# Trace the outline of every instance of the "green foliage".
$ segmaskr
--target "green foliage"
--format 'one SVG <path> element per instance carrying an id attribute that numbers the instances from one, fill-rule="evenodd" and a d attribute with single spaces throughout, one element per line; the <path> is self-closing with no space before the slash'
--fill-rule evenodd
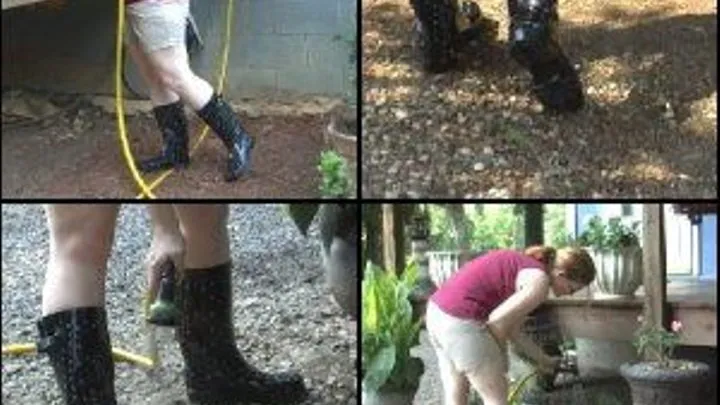
<path id="1" fill-rule="evenodd" d="M 544 240 L 546 244 L 559 248 L 570 244 L 572 239 L 571 235 L 567 230 L 566 222 L 565 221 L 567 208 L 565 204 L 546 204 L 544 207 Z"/>
<path id="2" fill-rule="evenodd" d="M 481 251 L 500 248 L 511 248 L 515 245 L 517 225 L 522 218 L 515 213 L 512 205 L 484 205 L 482 213 L 471 213 L 467 216 L 473 224 L 473 230 L 469 244 L 473 251 Z M 452 220 L 444 209 L 435 205 L 430 205 L 429 210 L 431 222 L 430 226 L 431 234 L 430 243 L 433 250 L 456 250 L 458 245 L 462 241 L 457 241 L 454 235 Z"/>
<path id="3" fill-rule="evenodd" d="M 618 217 L 612 218 L 605 222 L 597 215 L 591 218 L 586 228 L 577 239 L 575 242 L 583 246 L 591 247 L 598 251 L 605 252 L 609 251 L 616 252 L 626 247 L 639 246 L 639 227 L 640 223 L 636 221 L 629 226 L 622 223 L 622 219 Z"/>
<path id="4" fill-rule="evenodd" d="M 330 150 L 321 152 L 320 162 L 317 168 L 320 172 L 322 176 L 320 188 L 322 197 L 337 198 L 346 197 L 349 193 L 349 187 L 350 183 L 347 174 L 348 170 L 346 161 L 341 155 L 334 151 Z"/>
<path id="5" fill-rule="evenodd" d="M 649 358 L 658 362 L 663 367 L 669 367 L 674 349 L 680 342 L 680 333 L 682 326 L 679 321 L 672 321 L 672 332 L 660 327 L 651 326 L 647 323 L 643 324 L 635 333 L 634 337 L 633 344 L 641 358 Z M 642 323 L 642 316 L 638 319 Z"/>
<path id="6" fill-rule="evenodd" d="M 404 271 L 400 278 L 393 272 L 384 271 L 380 268 L 372 265 L 367 265 L 362 285 L 362 353 L 361 360 L 363 389 L 371 391 L 403 391 L 416 389 L 424 369 L 422 361 L 410 355 L 410 349 L 419 344 L 420 320 L 413 320 L 413 311 L 409 296 L 417 281 L 417 267 L 412 262 Z"/>

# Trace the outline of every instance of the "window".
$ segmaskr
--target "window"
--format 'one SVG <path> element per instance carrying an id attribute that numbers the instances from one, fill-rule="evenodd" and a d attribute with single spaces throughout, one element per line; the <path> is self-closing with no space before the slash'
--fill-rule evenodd
<path id="1" fill-rule="evenodd" d="M 697 275 L 700 267 L 699 258 L 699 226 L 691 224 L 687 216 L 675 214 L 671 204 L 664 204 L 665 227 L 666 263 L 668 275 L 686 276 Z"/>
<path id="2" fill-rule="evenodd" d="M 663 204 L 665 225 L 666 262 L 668 275 L 673 277 L 694 276 L 700 274 L 700 239 L 699 226 L 691 224 L 687 216 L 675 214 L 672 204 Z M 582 204 L 582 208 L 577 204 L 567 204 L 566 227 L 570 233 L 579 228 L 593 215 L 597 215 L 606 220 L 613 217 L 621 216 L 627 224 L 638 221 L 642 225 L 643 204 Z"/>

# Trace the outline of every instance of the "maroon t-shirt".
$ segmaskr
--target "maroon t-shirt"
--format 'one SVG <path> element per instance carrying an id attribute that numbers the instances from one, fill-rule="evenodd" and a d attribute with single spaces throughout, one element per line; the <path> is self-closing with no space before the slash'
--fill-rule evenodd
<path id="1" fill-rule="evenodd" d="M 544 269 L 543 263 L 518 251 L 510 250 L 493 250 L 466 263 L 437 290 L 429 299 L 447 314 L 463 319 L 471 319 L 485 322 L 491 312 L 515 292 L 515 284 L 518 272 L 522 269 L 533 268 Z"/>

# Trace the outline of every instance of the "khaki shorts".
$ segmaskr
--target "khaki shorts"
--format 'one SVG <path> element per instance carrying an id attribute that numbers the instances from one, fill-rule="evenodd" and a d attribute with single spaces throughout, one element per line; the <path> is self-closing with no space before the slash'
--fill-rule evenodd
<path id="1" fill-rule="evenodd" d="M 147 54 L 165 48 L 185 45 L 186 26 L 189 15 L 189 0 L 146 0 L 126 6 L 126 34 L 125 39 L 126 43 L 138 44 Z"/>
<path id="2" fill-rule="evenodd" d="M 505 374 L 508 370 L 507 349 L 497 341 L 483 324 L 477 321 L 467 320 L 454 317 L 444 312 L 433 302 L 427 302 L 426 325 L 430 340 L 435 349 L 437 355 L 452 364 L 457 372 L 464 373 L 483 373 L 488 372 Z"/>

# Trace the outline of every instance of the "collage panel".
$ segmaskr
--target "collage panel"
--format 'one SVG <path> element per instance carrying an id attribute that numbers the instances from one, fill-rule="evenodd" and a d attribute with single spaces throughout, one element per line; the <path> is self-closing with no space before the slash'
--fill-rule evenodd
<path id="1" fill-rule="evenodd" d="M 717 198 L 717 11 L 714 2 L 677 0 L 659 2 L 564 0 L 362 0 L 362 91 L 363 95 L 362 196 L 376 198 Z"/>
<path id="2" fill-rule="evenodd" d="M 162 0 L 3 0 L 2 92 L 2 195 L 6 198 L 172 198 L 357 198 L 358 67 L 357 0 Z"/>
<path id="3" fill-rule="evenodd" d="M 324 404 L 358 405 L 356 382 L 358 297 L 357 254 L 358 205 L 349 204 L 279 203 L 269 204 L 31 204 L 2 204 L 2 404 L 95 405 Z"/>
<path id="4" fill-rule="evenodd" d="M 658 401 L 669 404 L 714 404 L 717 400 L 717 311 L 717 203 L 610 203 L 604 202 L 502 203 L 482 201 L 363 204 L 363 260 L 361 344 L 362 403 L 416 405 L 447 404 L 604 404 L 637 405 Z"/>

